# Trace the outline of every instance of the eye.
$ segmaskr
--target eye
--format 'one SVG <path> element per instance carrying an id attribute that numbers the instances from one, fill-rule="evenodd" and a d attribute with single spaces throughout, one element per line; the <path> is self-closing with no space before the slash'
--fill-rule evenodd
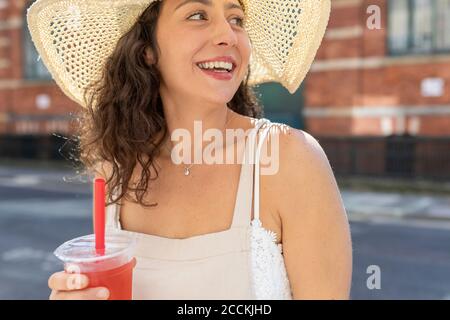
<path id="1" fill-rule="evenodd" d="M 197 15 L 204 16 L 205 16 L 204 12 L 197 12 L 188 17 L 188 19 L 192 20 L 190 18 L 194 16 L 199 16 Z M 197 20 L 199 19 L 195 19 L 193 20 Z"/>
<path id="2" fill-rule="evenodd" d="M 244 19 L 240 17 L 235 17 L 231 20 L 235 19 L 239 22 L 236 24 L 242 27 L 244 26 Z"/>
<path id="3" fill-rule="evenodd" d="M 205 12 L 201 11 L 197 12 L 196 12 L 188 17 L 188 20 L 205 20 L 203 19 L 190 19 L 195 16 L 199 16 L 206 17 Z M 231 19 L 239 21 L 237 23 L 238 26 L 243 27 L 244 25 L 244 19 L 240 17 L 235 17 Z"/>

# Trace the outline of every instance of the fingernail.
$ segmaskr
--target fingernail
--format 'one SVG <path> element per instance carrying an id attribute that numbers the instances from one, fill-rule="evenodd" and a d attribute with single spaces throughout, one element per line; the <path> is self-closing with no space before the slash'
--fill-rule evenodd
<path id="1" fill-rule="evenodd" d="M 87 285 L 87 281 L 88 281 L 86 276 L 79 274 L 71 274 L 67 279 L 67 286 L 69 289 L 73 289 L 78 290 L 83 288 Z"/>
<path id="2" fill-rule="evenodd" d="M 108 297 L 109 295 L 109 291 L 107 289 L 103 288 L 99 290 L 98 290 L 97 294 L 97 298 L 104 299 Z"/>
<path id="3" fill-rule="evenodd" d="M 76 275 L 79 277 L 76 283 L 76 289 L 80 289 L 84 288 L 87 284 L 88 281 L 86 276 L 82 275 Z"/>

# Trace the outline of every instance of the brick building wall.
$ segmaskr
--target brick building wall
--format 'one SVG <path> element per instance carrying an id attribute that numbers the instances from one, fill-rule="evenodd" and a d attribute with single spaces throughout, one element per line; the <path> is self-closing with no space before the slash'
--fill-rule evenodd
<path id="1" fill-rule="evenodd" d="M 26 27 L 25 12 L 32 1 L 20 0 L 0 0 L 0 134 L 46 134 L 55 132 L 66 134 L 73 132 L 73 124 L 69 113 L 77 111 L 79 107 L 63 94 L 52 79 L 33 79 L 25 76 L 25 63 L 24 32 L 28 32 Z"/>
<path id="2" fill-rule="evenodd" d="M 419 136 L 450 136 L 450 53 L 393 56 L 388 53 L 388 0 L 332 0 L 332 11 L 327 32 L 306 81 L 304 114 L 307 130 L 317 136 L 383 136 L 406 133 Z M 441 78 L 444 82 L 442 96 L 428 97 L 422 95 L 422 81 L 428 78 Z M 381 29 L 369 29 L 367 24 L 374 11 L 367 12 L 371 5 L 380 9 Z"/>

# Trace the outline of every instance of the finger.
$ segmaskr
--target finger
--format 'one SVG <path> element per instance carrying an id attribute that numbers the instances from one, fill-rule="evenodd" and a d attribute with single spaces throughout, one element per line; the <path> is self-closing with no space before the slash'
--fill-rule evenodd
<path id="1" fill-rule="evenodd" d="M 62 271 L 52 274 L 49 279 L 48 284 L 49 288 L 53 290 L 64 291 L 79 290 L 87 287 L 89 282 L 88 276 L 81 274 L 76 273 L 70 274 Z"/>
<path id="2" fill-rule="evenodd" d="M 97 287 L 95 288 L 89 288 L 81 290 L 65 291 L 61 291 L 53 290 L 50 296 L 49 300 L 107 300 L 109 297 L 109 292 L 107 288 L 101 287 Z"/>

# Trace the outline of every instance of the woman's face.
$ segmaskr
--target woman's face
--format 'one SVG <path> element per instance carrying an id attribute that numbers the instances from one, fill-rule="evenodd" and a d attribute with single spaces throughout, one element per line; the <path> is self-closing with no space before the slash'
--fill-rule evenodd
<path id="1" fill-rule="evenodd" d="M 216 103 L 225 104 L 232 99 L 247 72 L 250 57 L 251 45 L 247 34 L 243 26 L 245 16 L 242 8 L 238 0 L 165 0 L 157 25 L 157 39 L 161 52 L 158 67 L 162 75 L 161 87 L 172 94 L 179 94 L 183 97 L 190 95 Z M 235 62 L 234 70 L 229 75 L 230 79 L 224 80 L 217 79 L 207 74 L 199 67 L 198 63 L 224 56 L 229 57 Z"/>

